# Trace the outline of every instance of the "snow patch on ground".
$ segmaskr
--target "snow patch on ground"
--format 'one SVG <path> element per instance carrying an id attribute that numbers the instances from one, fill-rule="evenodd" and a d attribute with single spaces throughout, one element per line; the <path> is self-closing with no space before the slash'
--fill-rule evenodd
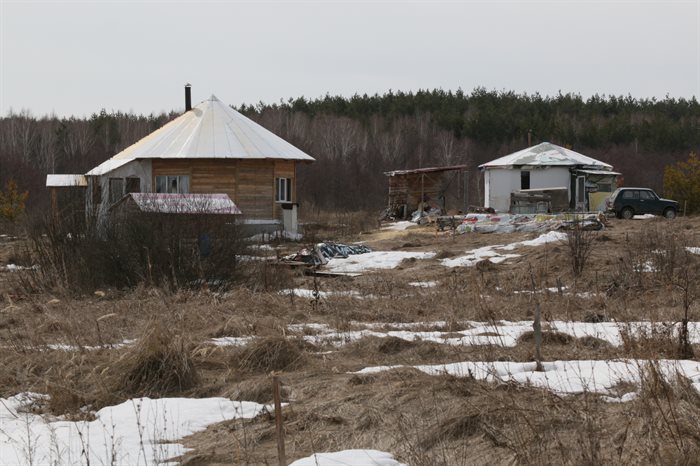
<path id="1" fill-rule="evenodd" d="M 551 231 L 546 233 L 545 233 L 536 238 L 529 240 L 518 242 L 512 243 L 501 248 L 501 249 L 506 250 L 512 250 L 518 247 L 523 246 L 533 247 L 540 246 L 550 243 L 555 242 L 563 241 L 567 239 L 567 234 L 562 232 L 556 231 Z"/>
<path id="2" fill-rule="evenodd" d="M 409 227 L 416 226 L 416 223 L 409 221 L 399 221 L 397 222 L 390 223 L 381 227 L 381 230 L 388 231 L 401 231 L 405 230 Z"/>
<path id="3" fill-rule="evenodd" d="M 437 286 L 439 282 L 433 281 L 417 281 L 415 282 L 409 282 L 408 285 L 411 286 L 421 288 L 432 288 Z"/>
<path id="4" fill-rule="evenodd" d="M 8 264 L 2 268 L 6 269 L 7 271 L 14 272 L 24 270 L 37 270 L 38 266 L 37 265 L 29 266 L 21 266 L 14 264 Z"/>
<path id="5" fill-rule="evenodd" d="M 511 251 L 522 246 L 530 246 L 528 247 L 540 246 L 548 243 L 562 241 L 568 237 L 565 233 L 555 231 L 551 231 L 541 235 L 535 239 L 512 243 L 507 245 L 494 245 L 486 246 L 468 251 L 466 255 L 448 259 L 441 260 L 442 265 L 449 267 L 466 267 L 473 266 L 484 260 L 488 260 L 493 263 L 497 264 L 512 258 L 521 256 L 517 254 L 504 254 L 496 250 Z"/>
<path id="6" fill-rule="evenodd" d="M 238 418 L 254 418 L 266 407 L 257 403 L 232 401 L 224 398 L 189 399 L 185 398 L 165 398 L 159 399 L 141 398 L 130 400 L 115 406 L 106 407 L 95 413 L 95 420 L 72 422 L 31 413 L 27 407 L 38 400 L 46 399 L 45 395 L 26 393 L 0 400 L 0 457 L 3 465 L 50 464 L 55 466 L 81 464 L 101 464 L 156 465 L 183 454 L 187 451 L 177 440 L 205 429 L 211 424 Z"/>
<path id="7" fill-rule="evenodd" d="M 700 247 L 686 247 L 686 250 L 691 253 L 693 254 L 700 255 Z"/>
<path id="8" fill-rule="evenodd" d="M 615 386 L 623 382 L 637 384 L 642 380 L 643 372 L 650 362 L 645 360 L 622 359 L 618 360 L 578 360 L 543 362 L 543 371 L 539 372 L 535 370 L 536 362 L 520 362 L 498 361 L 490 362 L 472 361 L 448 364 L 407 366 L 383 366 L 369 367 L 357 372 L 359 374 L 375 373 L 401 367 L 412 367 L 430 375 L 450 374 L 459 377 L 472 377 L 489 382 L 515 382 L 525 385 L 548 389 L 555 393 L 566 395 L 588 392 L 611 396 L 616 395 Z M 659 360 L 652 363 L 657 364 L 660 372 L 667 380 L 671 380 L 678 374 L 689 378 L 696 389 L 700 389 L 700 362 L 685 360 Z M 624 401 L 622 396 L 614 401 Z"/>
<path id="9" fill-rule="evenodd" d="M 288 296 L 292 294 L 297 297 L 307 299 L 314 299 L 317 297 L 320 299 L 325 299 L 332 296 L 336 296 L 356 298 L 363 298 L 368 297 L 361 294 L 357 290 L 341 291 L 317 291 L 309 289 L 298 288 L 294 289 L 286 289 L 279 292 L 280 295 Z"/>
<path id="10" fill-rule="evenodd" d="M 92 351 L 104 349 L 117 349 L 132 345 L 136 340 L 134 339 L 126 339 L 119 343 L 99 345 L 93 346 L 80 346 L 67 344 L 57 343 L 47 344 L 46 347 L 51 350 L 66 351 Z"/>
<path id="11" fill-rule="evenodd" d="M 421 331 L 415 329 L 424 328 L 446 328 L 447 321 L 405 323 L 365 323 L 352 321 L 353 330 L 340 331 L 322 323 L 294 324 L 287 326 L 291 335 L 295 334 L 312 344 L 339 347 L 352 343 L 366 337 L 386 338 L 393 337 L 409 341 L 424 341 L 456 346 L 486 346 L 515 347 L 522 335 L 533 330 L 532 321 L 501 321 L 493 322 L 461 321 L 454 324 L 465 329 L 445 331 Z M 563 333 L 575 338 L 595 338 L 606 342 L 613 346 L 623 346 L 623 335 L 627 335 L 631 338 L 638 338 L 647 335 L 678 335 L 679 323 L 663 322 L 652 323 L 643 321 L 622 323 L 614 322 L 600 322 L 596 323 L 564 321 L 550 321 L 543 323 L 543 331 Z M 212 339 L 212 343 L 219 346 L 243 346 L 255 338 L 254 337 L 229 337 Z M 688 322 L 689 341 L 693 344 L 700 344 L 700 322 Z"/>
<path id="12" fill-rule="evenodd" d="M 391 269 L 396 267 L 405 259 L 429 259 L 435 256 L 434 252 L 385 251 L 384 251 L 375 251 L 363 254 L 354 255 L 341 259 L 330 259 L 325 266 L 325 270 L 337 273 L 360 272 L 375 269 Z"/>
<path id="13" fill-rule="evenodd" d="M 389 453 L 373 450 L 345 450 L 343 451 L 327 453 L 317 453 L 309 457 L 303 458 L 293 462 L 289 466 L 389 466 L 405 466 L 395 460 L 393 456 Z"/>

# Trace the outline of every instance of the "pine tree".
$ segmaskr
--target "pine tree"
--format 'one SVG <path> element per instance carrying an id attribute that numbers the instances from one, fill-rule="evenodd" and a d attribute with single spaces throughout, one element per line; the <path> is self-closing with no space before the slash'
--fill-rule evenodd
<path id="1" fill-rule="evenodd" d="M 19 192 L 17 185 L 13 178 L 7 182 L 5 191 L 0 191 L 0 217 L 13 222 L 24 212 L 26 201 L 28 197 L 28 192 Z"/>

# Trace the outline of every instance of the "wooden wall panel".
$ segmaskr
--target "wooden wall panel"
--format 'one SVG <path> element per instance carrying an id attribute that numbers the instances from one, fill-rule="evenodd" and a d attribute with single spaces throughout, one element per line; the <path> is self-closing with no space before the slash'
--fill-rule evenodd
<path id="1" fill-rule="evenodd" d="M 293 178 L 293 201 L 296 202 L 296 163 L 292 161 L 214 159 L 190 160 L 154 159 L 152 165 L 152 185 L 155 189 L 155 177 L 161 175 L 190 175 L 190 191 L 194 193 L 227 193 L 240 209 L 245 217 L 252 218 L 281 218 L 281 211 L 275 201 L 275 177 Z"/>
<path id="2" fill-rule="evenodd" d="M 256 160 L 252 161 L 238 160 L 236 203 L 246 217 L 255 218 L 275 218 L 273 206 L 274 200 L 274 161 L 270 160 Z"/>

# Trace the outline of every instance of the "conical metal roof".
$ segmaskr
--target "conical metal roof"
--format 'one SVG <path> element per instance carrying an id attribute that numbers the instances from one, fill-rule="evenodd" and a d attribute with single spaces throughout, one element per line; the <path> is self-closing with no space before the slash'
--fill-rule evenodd
<path id="1" fill-rule="evenodd" d="M 479 168 L 505 168 L 519 166 L 580 166 L 588 168 L 595 168 L 603 170 L 611 170 L 612 166 L 569 149 L 564 148 L 548 142 L 542 143 L 480 165 Z"/>
<path id="2" fill-rule="evenodd" d="M 153 158 L 162 159 L 208 159 L 215 158 L 238 159 L 276 159 L 312 162 L 313 158 L 278 136 L 231 108 L 212 95 L 209 99 L 202 102 L 180 116 L 122 151 L 90 171 L 86 175 L 103 175 L 133 160 Z"/>

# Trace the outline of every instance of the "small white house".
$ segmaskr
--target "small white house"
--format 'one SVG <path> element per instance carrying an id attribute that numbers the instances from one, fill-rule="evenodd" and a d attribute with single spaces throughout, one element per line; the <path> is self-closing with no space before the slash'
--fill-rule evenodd
<path id="1" fill-rule="evenodd" d="M 546 142 L 542 143 L 478 166 L 484 173 L 485 207 L 489 207 L 499 212 L 508 212 L 511 208 L 511 193 L 546 191 L 566 191 L 569 203 L 568 208 L 572 210 L 584 211 L 604 209 L 605 199 L 616 187 L 616 177 L 621 174 L 612 171 L 613 166 L 568 149 Z"/>

